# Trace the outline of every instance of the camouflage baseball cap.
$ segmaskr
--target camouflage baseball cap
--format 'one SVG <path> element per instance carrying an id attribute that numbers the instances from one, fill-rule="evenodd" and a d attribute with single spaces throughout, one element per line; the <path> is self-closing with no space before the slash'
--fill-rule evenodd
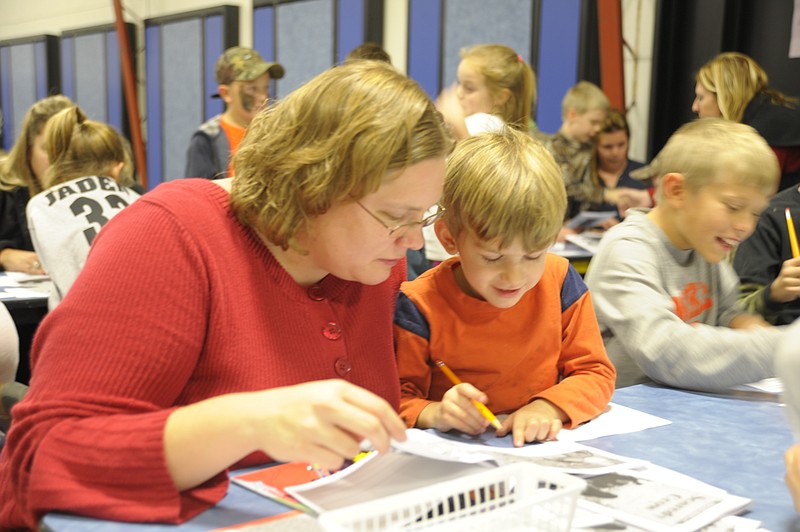
<path id="1" fill-rule="evenodd" d="M 235 81 L 251 81 L 268 72 L 271 79 L 279 79 L 283 77 L 285 72 L 284 67 L 276 62 L 266 62 L 257 51 L 250 48 L 236 46 L 226 50 L 216 63 L 215 68 L 215 77 L 218 83 L 227 85 Z"/>

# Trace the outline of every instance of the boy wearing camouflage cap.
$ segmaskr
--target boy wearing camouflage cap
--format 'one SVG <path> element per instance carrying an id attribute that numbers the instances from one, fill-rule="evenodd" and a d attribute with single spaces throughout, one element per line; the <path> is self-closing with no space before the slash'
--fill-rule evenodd
<path id="1" fill-rule="evenodd" d="M 284 67 L 278 63 L 265 61 L 258 52 L 250 48 L 238 47 L 228 48 L 218 60 L 215 66 L 215 77 L 219 85 L 218 92 L 213 97 L 221 98 L 226 104 L 225 112 L 212 118 L 201 125 L 192 136 L 188 150 L 185 177 L 202 177 L 210 179 L 233 175 L 228 163 L 235 153 L 248 125 L 268 97 L 270 80 L 283 78 Z"/>

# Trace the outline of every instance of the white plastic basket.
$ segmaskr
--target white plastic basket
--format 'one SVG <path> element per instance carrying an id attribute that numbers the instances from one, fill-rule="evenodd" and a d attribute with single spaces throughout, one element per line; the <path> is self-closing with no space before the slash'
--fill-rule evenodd
<path id="1" fill-rule="evenodd" d="M 368 532 L 389 530 L 474 531 L 496 530 L 509 531 L 529 530 L 546 531 L 569 531 L 578 495 L 586 487 L 586 482 L 579 478 L 528 463 L 519 462 L 407 492 L 322 513 L 318 521 L 327 532 Z"/>

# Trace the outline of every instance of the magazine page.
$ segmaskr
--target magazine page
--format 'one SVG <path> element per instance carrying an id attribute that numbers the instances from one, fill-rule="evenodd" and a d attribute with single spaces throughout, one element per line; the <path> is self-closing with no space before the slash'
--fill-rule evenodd
<path id="1" fill-rule="evenodd" d="M 610 517 L 632 526 L 655 532 L 689 532 L 699 530 L 714 523 L 723 517 L 739 513 L 750 504 L 750 499 L 736 496 L 693 479 L 683 482 L 670 471 L 656 467 L 649 467 L 644 469 L 610 473 L 586 478 L 588 485 L 578 500 L 578 505 L 583 509 Z"/>
<path id="2" fill-rule="evenodd" d="M 492 440 L 488 437 L 465 437 L 462 433 L 443 433 L 411 429 L 407 431 L 408 439 L 404 442 L 395 442 L 392 446 L 404 452 L 437 459 L 473 463 L 489 460 L 501 465 L 517 462 L 529 462 L 564 473 L 580 475 L 594 475 L 638 467 L 647 463 L 643 460 L 633 459 L 617 455 L 578 443 L 557 441 L 527 444 L 521 448 L 509 447 L 500 447 L 482 444 Z"/>

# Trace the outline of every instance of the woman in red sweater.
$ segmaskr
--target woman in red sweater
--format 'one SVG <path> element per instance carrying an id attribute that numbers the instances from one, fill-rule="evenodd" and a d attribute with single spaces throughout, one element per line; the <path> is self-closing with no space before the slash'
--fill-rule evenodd
<path id="1" fill-rule="evenodd" d="M 327 70 L 255 118 L 234 160 L 237 176 L 226 181 L 178 180 L 157 187 L 106 224 L 93 243 L 86 265 L 62 303 L 42 322 L 33 346 L 31 390 L 18 406 L 0 461 L 0 528 L 34 527 L 46 512 L 59 511 L 115 520 L 180 523 L 221 500 L 227 489 L 227 469 L 273 460 L 303 460 L 334 469 L 359 452 L 359 442 L 367 437 L 379 450 L 387 450 L 390 438 L 404 439 L 403 423 L 397 415 L 399 384 L 392 345 L 392 314 L 399 285 L 405 278 L 405 251 L 422 246 L 421 228 L 439 216 L 422 217 L 441 195 L 445 164 L 452 142 L 437 111 L 421 87 L 387 65 L 364 60 Z"/>

